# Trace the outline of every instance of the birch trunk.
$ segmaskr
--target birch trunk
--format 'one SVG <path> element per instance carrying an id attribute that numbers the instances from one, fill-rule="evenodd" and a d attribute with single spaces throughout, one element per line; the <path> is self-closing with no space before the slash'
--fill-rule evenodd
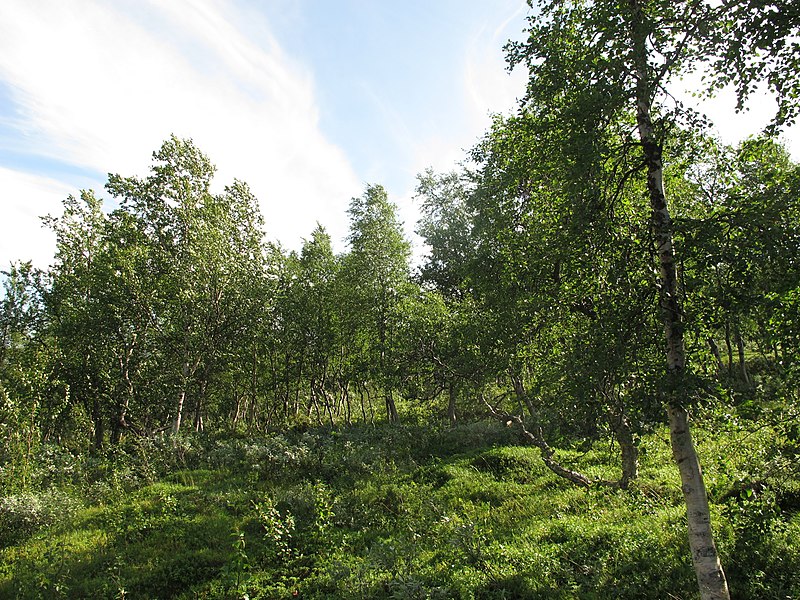
<path id="1" fill-rule="evenodd" d="M 399 416 L 394 399 L 392 389 L 387 386 L 384 391 L 384 395 L 385 403 L 387 411 L 387 417 L 390 423 L 399 423 Z"/>
<path id="2" fill-rule="evenodd" d="M 730 317 L 727 317 L 725 324 L 725 339 L 727 354 L 727 361 L 728 359 L 727 367 L 728 375 L 732 377 L 733 375 L 733 349 L 732 345 L 731 336 Z"/>
<path id="3" fill-rule="evenodd" d="M 708 343 L 713 356 L 714 356 L 717 366 L 717 376 L 721 378 L 725 372 L 725 368 L 720 352 L 719 348 L 716 342 L 713 337 L 708 337 Z"/>
<path id="4" fill-rule="evenodd" d="M 661 289 L 660 308 L 666 339 L 667 376 L 679 384 L 678 379 L 685 367 L 685 355 L 682 316 L 678 292 L 677 274 L 673 251 L 673 229 L 664 188 L 662 154 L 654 131 L 651 114 L 654 86 L 649 77 L 646 23 L 639 0 L 629 0 L 632 11 L 632 55 L 634 66 L 637 126 L 647 169 L 647 181 L 652 218 L 651 225 L 658 255 Z M 688 415 L 679 396 L 668 399 L 668 414 L 673 456 L 680 473 L 686 506 L 690 549 L 702 600 L 729 600 L 730 596 L 713 538 L 708 500 L 701 469 L 690 431 Z"/>
<path id="5" fill-rule="evenodd" d="M 182 422 L 183 409 L 185 401 L 186 393 L 186 386 L 182 385 L 179 392 L 176 411 L 176 417 L 173 426 L 173 435 L 177 435 L 179 434 Z"/>
<path id="6" fill-rule="evenodd" d="M 182 424 L 185 401 L 190 378 L 196 370 L 199 364 L 199 357 L 192 366 L 188 361 L 184 361 L 181 371 L 181 382 L 177 400 L 176 415 L 173 425 L 173 435 L 178 435 Z"/>
<path id="7" fill-rule="evenodd" d="M 448 386 L 448 419 L 451 427 L 455 426 L 457 422 L 456 405 L 456 400 L 457 390 L 455 384 L 451 381 Z"/>
<path id="8" fill-rule="evenodd" d="M 618 484 L 621 489 L 627 489 L 632 481 L 636 480 L 639 474 L 638 449 L 629 421 L 623 410 L 620 408 L 615 410 L 610 410 L 609 420 L 609 424 L 620 446 L 622 474 Z"/>
<path id="9" fill-rule="evenodd" d="M 746 365 L 744 340 L 737 320 L 734 327 L 734 337 L 737 348 L 740 374 L 744 384 L 749 387 L 751 384 Z"/>
<path id="10" fill-rule="evenodd" d="M 181 388 L 178 392 L 178 405 L 175 411 L 175 421 L 172 425 L 172 434 L 177 436 L 181 431 L 181 423 L 183 420 L 183 405 L 186 400 L 186 386 L 188 385 L 189 377 L 189 362 L 184 362 L 181 371 Z"/>

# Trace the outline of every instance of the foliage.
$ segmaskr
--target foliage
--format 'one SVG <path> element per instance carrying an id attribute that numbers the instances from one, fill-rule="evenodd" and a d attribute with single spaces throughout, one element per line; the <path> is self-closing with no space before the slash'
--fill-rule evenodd
<path id="1" fill-rule="evenodd" d="M 796 122 L 800 105 L 800 84 L 797 75 L 799 65 L 797 36 L 800 31 L 800 11 L 795 3 L 790 0 L 782 0 L 775 2 L 764 2 L 760 0 L 747 0 L 739 2 L 724 3 L 718 9 L 721 13 L 720 27 L 716 35 L 711 37 L 706 49 L 713 67 L 706 77 L 714 86 L 715 90 L 732 84 L 736 90 L 738 101 L 737 110 L 745 110 L 746 103 L 759 88 L 759 83 L 764 83 L 777 100 L 777 110 L 769 129 L 773 133 Z"/>
<path id="2" fill-rule="evenodd" d="M 47 492 L 36 494 L 30 492 L 10 495 L 0 498 L 0 546 L 9 546 L 27 538 L 41 528 L 50 526 L 62 520 L 71 518 L 80 507 L 80 503 L 68 494 L 57 490 L 52 490 Z"/>
<path id="3" fill-rule="evenodd" d="M 229 457 L 212 469 L 186 468 L 175 462 L 152 482 L 143 482 L 101 502 L 73 503 L 71 510 L 57 512 L 67 498 L 62 491 L 38 497 L 57 518 L 40 511 L 37 524 L 8 542 L 0 557 L 0 595 L 34 599 L 46 593 L 53 597 L 118 596 L 237 598 L 332 597 L 395 598 L 589 598 L 594 597 L 651 598 L 691 596 L 694 584 L 691 566 L 684 555 L 679 483 L 671 467 L 665 430 L 643 436 L 642 476 L 627 492 L 601 487 L 584 490 L 569 485 L 544 468 L 537 449 L 515 443 L 509 429 L 492 421 L 445 428 L 407 426 L 326 428 L 284 435 L 277 447 L 308 449 L 308 459 L 287 462 L 281 469 L 264 471 L 253 461 L 252 446 L 271 447 L 269 437 L 244 444 L 234 438 L 196 440 L 197 460 L 216 446 Z M 738 479 L 751 473 L 753 458 L 763 453 L 791 455 L 791 443 L 768 426 L 754 436 L 745 420 L 735 426 L 721 415 L 700 425 L 698 443 L 706 461 L 723 556 L 736 566 L 730 585 L 739 598 L 780 598 L 798 594 L 797 581 L 790 575 L 798 570 L 800 475 L 795 468 L 745 491 Z M 587 452 L 574 451 L 570 459 L 589 473 L 613 470 L 615 457 L 609 446 L 598 442 Z M 2 501 L 23 523 L 35 501 L 18 497 Z M 371 460 L 369 469 L 341 468 L 340 458 L 350 456 Z M 143 457 L 118 458 L 116 469 L 126 470 Z M 85 482 L 71 494 L 87 489 Z"/>
<path id="4" fill-rule="evenodd" d="M 799 168 L 776 140 L 761 137 L 729 149 L 707 135 L 707 120 L 672 100 L 670 83 L 705 64 L 708 87 L 735 84 L 741 106 L 762 80 L 779 96 L 771 133 L 797 117 L 797 10 L 793 3 L 617 0 L 541 0 L 529 21 L 528 38 L 507 46 L 509 65 L 528 68 L 529 84 L 517 114 L 496 118 L 462 172 L 420 174 L 417 192 L 428 255 L 414 276 L 397 208 L 381 185 L 369 185 L 350 204 L 349 249 L 341 254 L 320 224 L 295 252 L 266 242 L 257 199 L 240 180 L 214 193 L 215 166 L 191 141 L 170 137 L 155 154 L 146 177 L 108 176 L 109 203 L 88 190 L 64 200 L 63 215 L 44 219 L 58 240 L 54 265 L 42 273 L 21 262 L 4 271 L 0 334 L 0 596 L 92 597 L 633 598 L 691 596 L 695 590 L 680 505 L 683 489 L 690 519 L 714 534 L 736 598 L 797 597 L 800 559 L 797 386 L 800 376 Z M 683 476 L 702 479 L 688 433 L 690 412 L 703 462 L 711 510 L 703 486 L 681 485 L 669 465 L 664 411 Z M 553 473 L 569 476 L 585 488 L 571 487 Z M 694 554 L 716 554 L 712 543 Z"/>

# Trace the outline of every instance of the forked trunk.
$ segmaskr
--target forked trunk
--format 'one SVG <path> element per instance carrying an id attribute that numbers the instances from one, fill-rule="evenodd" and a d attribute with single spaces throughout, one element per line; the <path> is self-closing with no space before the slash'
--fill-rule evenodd
<path id="1" fill-rule="evenodd" d="M 725 339 L 727 354 L 727 367 L 728 375 L 732 377 L 733 375 L 733 348 L 731 338 L 731 330 L 729 317 L 725 324 Z"/>
<path id="2" fill-rule="evenodd" d="M 384 396 L 387 412 L 387 417 L 390 423 L 399 423 L 399 416 L 393 395 L 392 389 L 388 385 L 384 392 Z"/>
<path id="3" fill-rule="evenodd" d="M 622 489 L 627 489 L 632 481 L 637 480 L 639 472 L 638 449 L 628 418 L 621 409 L 618 411 L 612 411 L 609 423 L 620 446 L 622 474 L 618 485 Z"/>
<path id="4" fill-rule="evenodd" d="M 204 430 L 203 415 L 204 404 L 207 388 L 207 375 L 204 374 L 200 384 L 195 405 L 194 426 L 196 432 L 201 432 Z"/>
<path id="5" fill-rule="evenodd" d="M 177 436 L 180 432 L 183 418 L 183 412 L 190 378 L 197 368 L 199 364 L 199 357 L 192 366 L 188 361 L 184 361 L 181 371 L 180 387 L 177 400 L 176 415 L 173 425 L 173 435 Z"/>

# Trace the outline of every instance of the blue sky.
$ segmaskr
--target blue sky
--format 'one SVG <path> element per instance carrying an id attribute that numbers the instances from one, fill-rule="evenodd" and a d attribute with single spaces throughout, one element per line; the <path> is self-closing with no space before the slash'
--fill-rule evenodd
<path id="1" fill-rule="evenodd" d="M 248 182 L 261 203 L 269 237 L 295 249 L 319 221 L 329 229 L 341 250 L 348 225 L 345 211 L 352 197 L 360 195 L 366 183 L 385 184 L 411 232 L 416 216 L 413 194 L 415 175 L 427 167 L 451 169 L 488 126 L 490 113 L 511 111 L 525 84 L 522 75 L 505 72 L 502 47 L 509 37 L 521 37 L 528 8 L 523 0 L 71 0 L 6 0 L 0 4 L 0 260 L 3 269 L 11 260 L 30 259 L 45 267 L 52 258 L 53 238 L 39 223 L 39 215 L 58 212 L 62 198 L 83 188 L 101 190 L 107 174 L 145 175 L 152 152 L 171 134 L 192 138 L 219 168 L 216 180 L 220 188 L 235 177 Z"/>
<path id="2" fill-rule="evenodd" d="M 521 38 L 529 8 L 522 0 L 5 0 L 0 3 L 0 269 L 17 259 L 31 259 L 42 268 L 52 260 L 54 239 L 40 224 L 39 216 L 58 213 L 62 199 L 87 187 L 103 192 L 107 173 L 146 175 L 151 155 L 170 134 L 192 138 L 218 167 L 216 182 L 220 189 L 237 177 L 249 183 L 262 205 L 268 237 L 296 249 L 318 221 L 329 229 L 341 251 L 348 225 L 345 211 L 352 197 L 360 195 L 367 183 L 382 183 L 398 206 L 410 234 L 417 216 L 413 195 L 416 175 L 430 165 L 439 171 L 453 168 L 490 124 L 490 113 L 511 111 L 524 88 L 524 73 L 507 73 L 502 47 L 509 38 Z M 755 103 L 747 116 L 732 116 L 733 100 L 725 95 L 704 107 L 718 123 L 723 140 L 730 142 L 759 130 L 772 110 L 768 101 Z"/>

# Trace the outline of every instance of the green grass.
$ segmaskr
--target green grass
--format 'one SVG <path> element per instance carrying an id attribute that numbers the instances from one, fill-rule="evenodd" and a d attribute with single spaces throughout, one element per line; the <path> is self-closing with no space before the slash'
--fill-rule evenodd
<path id="1" fill-rule="evenodd" d="M 537 598 L 694 598 L 696 585 L 689 557 L 680 489 L 665 431 L 641 439 L 641 475 L 630 490 L 576 488 L 546 470 L 536 449 L 518 444 L 512 431 L 493 423 L 474 423 L 451 430 L 418 426 L 329 428 L 254 439 L 231 438 L 185 440 L 178 460 L 169 444 L 148 451 L 149 470 L 141 468 L 142 452 L 120 453 L 101 473 L 145 473 L 120 478 L 100 495 L 96 481 L 61 483 L 73 496 L 73 509 L 53 521 L 43 507 L 27 521 L 5 519 L 19 528 L 0 551 L 0 598 Z M 768 429 L 725 421 L 698 428 L 697 440 L 706 472 L 719 544 L 735 599 L 800 597 L 800 488 L 797 465 L 786 467 L 797 448 Z M 607 443 L 598 443 L 587 452 L 563 451 L 559 457 L 597 477 L 615 478 L 618 458 Z"/>

